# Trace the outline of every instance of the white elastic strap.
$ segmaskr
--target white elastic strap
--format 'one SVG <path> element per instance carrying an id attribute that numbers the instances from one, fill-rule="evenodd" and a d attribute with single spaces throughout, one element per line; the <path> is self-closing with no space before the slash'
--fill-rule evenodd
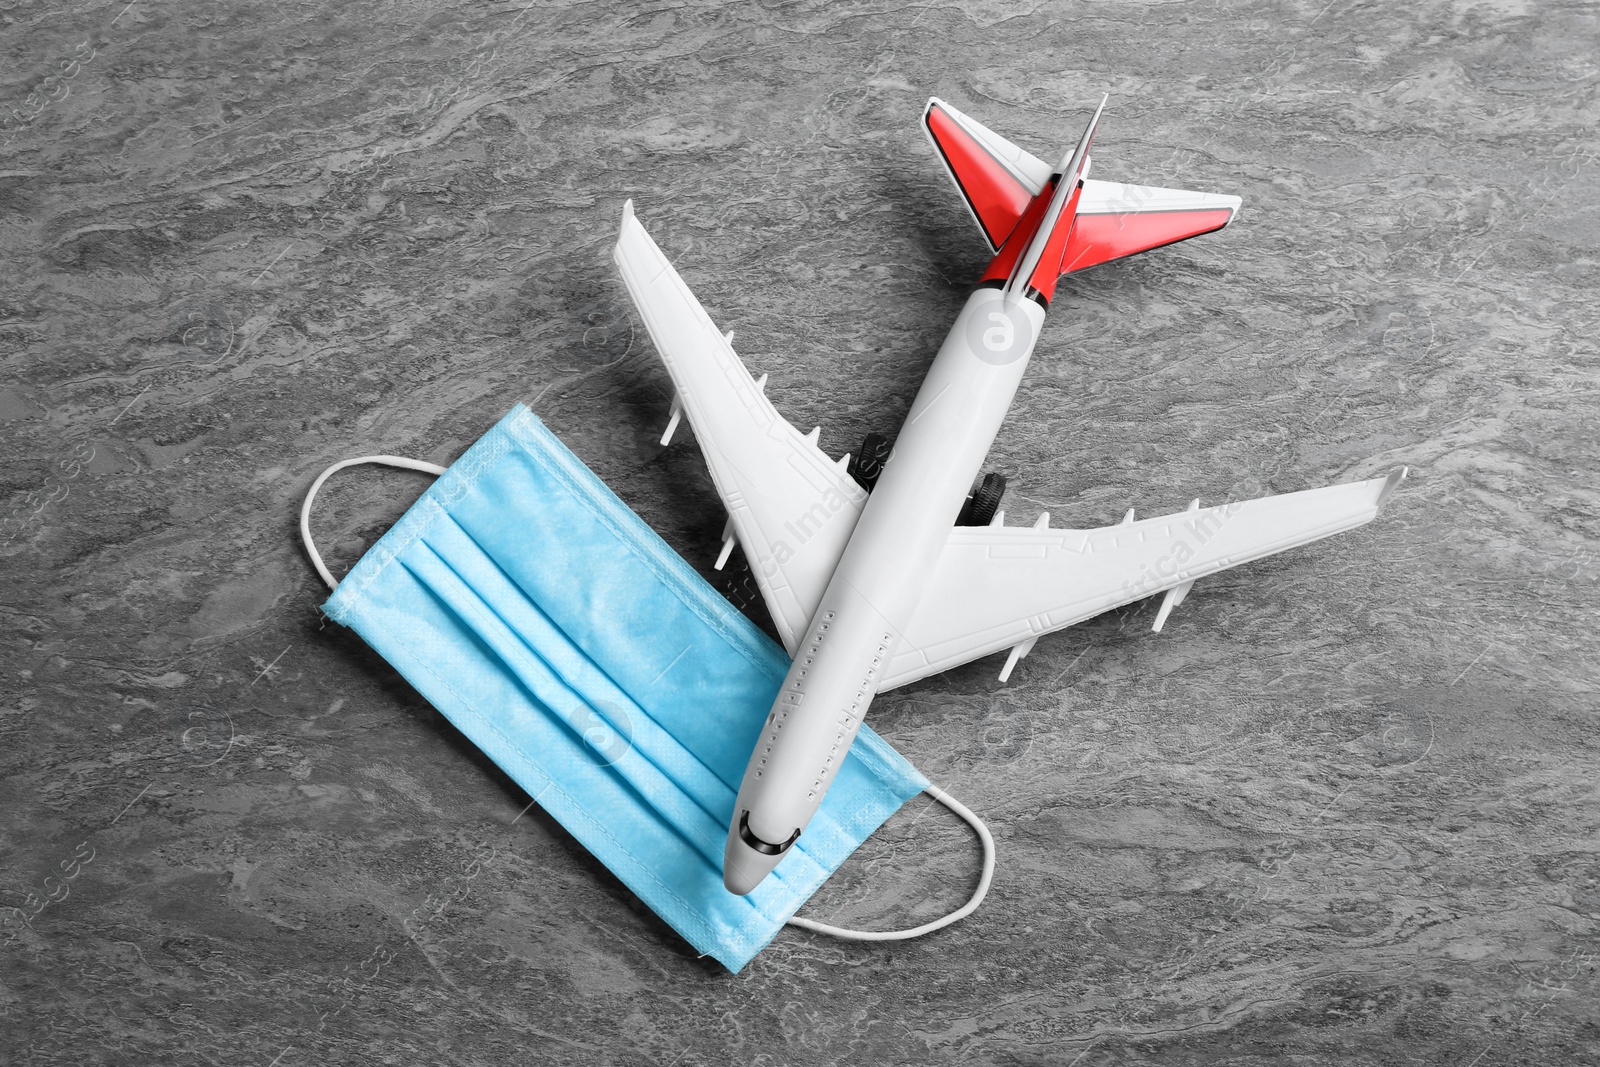
<path id="1" fill-rule="evenodd" d="M 880 932 L 852 930 L 833 926 L 796 916 L 788 919 L 787 924 L 838 938 L 859 941 L 883 941 L 915 938 L 945 927 L 971 914 L 982 902 L 991 884 L 994 868 L 994 843 L 986 826 L 975 814 L 938 787 L 930 785 L 926 790 L 932 797 L 970 825 L 979 837 L 983 850 L 982 869 L 977 889 L 967 903 L 952 913 L 913 929 Z"/>
<path id="2" fill-rule="evenodd" d="M 428 473 L 436 476 L 444 474 L 446 468 L 433 463 L 389 455 L 373 455 L 342 460 L 328 467 L 316 478 L 310 487 L 303 503 L 300 516 L 300 532 L 304 546 L 317 572 L 330 589 L 336 588 L 338 583 L 332 576 L 314 545 L 310 531 L 309 518 L 315 496 L 326 480 L 335 473 L 347 467 L 365 464 L 376 464 Z"/>

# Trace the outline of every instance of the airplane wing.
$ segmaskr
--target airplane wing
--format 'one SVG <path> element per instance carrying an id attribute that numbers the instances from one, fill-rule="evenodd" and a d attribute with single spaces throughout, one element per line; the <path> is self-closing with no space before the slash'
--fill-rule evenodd
<path id="1" fill-rule="evenodd" d="M 1157 188 L 1086 179 L 1080 198 L 1074 228 L 1063 258 L 1063 273 L 1069 273 L 1221 229 L 1232 220 L 1242 201 L 1236 196 Z"/>
<path id="2" fill-rule="evenodd" d="M 1221 229 L 1232 220 L 1242 201 L 1235 196 L 1140 186 L 1086 179 L 1079 201 L 1074 229 L 1062 260 L 1064 274 Z M 923 126 L 993 251 L 1003 244 L 1030 203 L 1051 179 L 1052 167 L 938 98 L 930 99 L 924 111 Z"/>
<path id="3" fill-rule="evenodd" d="M 818 432 L 802 435 L 779 415 L 764 393 L 765 377 L 754 381 L 731 346 L 637 219 L 628 201 L 613 258 L 677 391 L 669 438 L 680 412 L 688 417 L 729 517 L 729 531 L 743 548 L 786 649 L 792 655 L 856 525 L 867 495 L 846 471 L 848 456 L 835 462 L 818 448 Z M 730 545 L 726 540 L 718 567 L 725 561 Z"/>
<path id="4" fill-rule="evenodd" d="M 1402 469 L 1383 478 L 1246 501 L 1138 521 L 1092 530 L 992 526 L 954 527 L 918 609 L 890 663 L 881 689 L 890 689 L 1003 649 L 1013 648 L 1001 680 L 1039 636 L 1166 590 L 1156 630 L 1198 579 L 1230 567 L 1348 530 L 1370 521 L 1406 472 Z"/>

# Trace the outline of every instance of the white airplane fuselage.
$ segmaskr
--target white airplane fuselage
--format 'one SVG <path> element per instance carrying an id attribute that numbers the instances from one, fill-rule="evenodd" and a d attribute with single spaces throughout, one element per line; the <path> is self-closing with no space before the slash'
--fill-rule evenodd
<path id="1" fill-rule="evenodd" d="M 1039 336 L 1061 266 L 1089 161 L 1088 154 L 1099 110 L 1080 141 L 1022 213 L 957 318 L 927 374 L 806 631 L 754 749 L 737 797 L 724 856 L 724 884 L 731 893 L 748 894 L 777 866 L 811 820 L 845 758 L 941 554 L 968 493 L 1008 411 Z"/>
<path id="2" fill-rule="evenodd" d="M 980 288 L 968 299 L 929 370 L 792 663 L 754 751 L 737 798 L 724 861 L 725 885 L 734 893 L 749 893 L 776 865 L 816 811 L 846 755 L 960 511 L 1013 400 L 1045 319 L 1045 309 L 1035 300 L 995 288 Z"/>

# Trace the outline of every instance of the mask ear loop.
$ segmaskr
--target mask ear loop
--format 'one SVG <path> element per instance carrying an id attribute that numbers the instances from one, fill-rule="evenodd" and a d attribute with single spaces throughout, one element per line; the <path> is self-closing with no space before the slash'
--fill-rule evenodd
<path id="1" fill-rule="evenodd" d="M 930 785 L 926 792 L 971 826 L 978 836 L 983 850 L 982 868 L 978 887 L 965 905 L 948 915 L 912 929 L 880 932 L 854 930 L 832 926 L 797 916 L 788 919 L 787 924 L 841 939 L 860 941 L 885 941 L 915 938 L 940 929 L 968 916 L 981 904 L 991 884 L 994 868 L 994 843 L 986 826 L 975 814 L 940 788 Z"/>
<path id="2" fill-rule="evenodd" d="M 375 464 L 417 471 L 437 476 L 445 473 L 446 468 L 429 462 L 389 455 L 370 455 L 340 461 L 326 468 L 312 483 L 304 500 L 300 515 L 300 534 L 305 548 L 317 572 L 330 589 L 335 589 L 339 583 L 332 576 L 314 545 L 310 531 L 310 513 L 316 494 L 328 478 L 340 470 L 354 465 Z"/>

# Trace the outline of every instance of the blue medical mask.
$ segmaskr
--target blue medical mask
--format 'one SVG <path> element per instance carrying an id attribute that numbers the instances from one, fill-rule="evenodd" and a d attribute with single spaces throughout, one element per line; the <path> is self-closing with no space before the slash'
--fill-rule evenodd
<path id="1" fill-rule="evenodd" d="M 319 574 L 335 586 L 309 538 L 311 500 L 328 474 L 356 462 L 381 462 L 440 474 L 438 480 L 358 562 L 323 607 L 328 617 L 355 630 L 445 716 L 695 948 L 736 972 L 748 962 L 861 842 L 909 798 L 926 788 L 975 825 L 986 850 L 979 892 L 962 910 L 917 930 L 880 934 L 845 931 L 797 918 L 792 923 L 840 936 L 874 940 L 914 936 L 971 913 L 988 887 L 993 847 L 981 823 L 944 795 L 875 732 L 863 726 L 822 807 L 784 863 L 749 896 L 734 896 L 723 887 L 721 862 L 735 795 L 752 747 L 789 665 L 786 654 L 706 583 L 520 404 L 448 469 L 395 457 L 366 457 L 334 465 L 315 482 L 302 509 L 302 533 Z"/>

